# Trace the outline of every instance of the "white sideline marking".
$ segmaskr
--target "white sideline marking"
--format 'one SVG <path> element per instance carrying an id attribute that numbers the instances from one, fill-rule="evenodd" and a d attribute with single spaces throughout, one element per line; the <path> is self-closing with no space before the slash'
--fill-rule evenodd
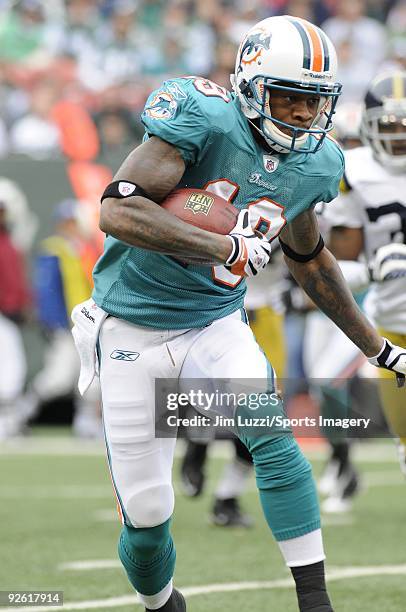
<path id="1" fill-rule="evenodd" d="M 108 560 L 97 560 L 81 561 L 65 563 L 59 565 L 57 569 L 62 571 L 69 570 L 75 570 L 80 571 L 100 569 L 113 569 L 121 567 L 121 563 L 118 559 L 116 560 Z"/>
<path id="2" fill-rule="evenodd" d="M 107 485 L 78 485 L 48 486 L 30 486 L 23 485 L 19 486 L 2 486 L 1 491 L 1 497 L 8 499 L 18 499 L 23 497 L 33 499 L 90 499 L 111 498 L 112 494 L 111 486 Z"/>
<path id="3" fill-rule="evenodd" d="M 187 597 L 206 594 L 255 590 L 263 590 L 279 588 L 294 588 L 293 578 L 287 578 L 270 581 L 263 581 L 215 584 L 203 585 L 180 588 L 181 592 Z M 406 575 L 406 565 L 392 565 L 387 566 L 351 567 L 345 568 L 337 567 L 333 567 L 328 571 L 327 576 L 328 581 L 342 580 L 348 578 L 379 576 L 400 575 Z M 108 608 L 114 608 L 138 604 L 137 595 L 130 595 L 107 599 L 76 602 L 64 602 L 63 607 L 64 612 L 74 610 L 84 610 Z M 30 606 L 28 607 L 19 607 L 20 612 L 49 612 L 49 606 Z M 2 608 L 2 612 L 15 612 L 15 607 Z"/>

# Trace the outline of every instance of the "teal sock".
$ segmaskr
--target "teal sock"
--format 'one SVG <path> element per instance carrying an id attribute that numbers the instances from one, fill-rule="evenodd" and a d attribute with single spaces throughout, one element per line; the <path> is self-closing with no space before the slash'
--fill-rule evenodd
<path id="1" fill-rule="evenodd" d="M 320 515 L 316 489 L 310 464 L 300 450 L 294 437 L 289 435 L 281 437 L 262 437 L 243 440 L 252 454 L 255 468 L 257 486 L 263 511 L 267 522 L 276 540 L 280 541 L 301 536 L 320 528 Z"/>
<path id="2" fill-rule="evenodd" d="M 320 528 L 320 515 L 316 489 L 310 465 L 301 452 L 293 437 L 288 437 L 265 445 L 253 452 L 257 484 L 259 491 L 261 503 L 266 520 L 276 540 L 280 541 L 301 536 Z"/>
<path id="3" fill-rule="evenodd" d="M 144 595 L 150 596 L 160 592 L 169 582 L 173 576 L 175 566 L 176 554 L 175 547 L 169 531 L 170 519 L 164 523 L 153 528 L 136 528 L 124 526 L 121 533 L 118 549 L 119 555 L 131 583 L 136 590 Z"/>
<path id="4" fill-rule="evenodd" d="M 237 416 L 239 425 L 238 436 L 252 454 L 261 504 L 267 522 L 276 540 L 280 541 L 295 538 L 320 528 L 320 515 L 316 489 L 310 464 L 304 456 L 288 427 L 281 425 L 280 419 L 286 417 L 282 400 L 276 401 L 275 394 L 270 394 L 268 403 L 264 402 L 253 412 L 248 404 L 238 407 Z M 274 424 L 267 427 L 260 425 L 252 427 L 249 418 L 253 416 L 268 419 L 275 417 Z M 254 423 L 261 423 L 260 419 Z"/>

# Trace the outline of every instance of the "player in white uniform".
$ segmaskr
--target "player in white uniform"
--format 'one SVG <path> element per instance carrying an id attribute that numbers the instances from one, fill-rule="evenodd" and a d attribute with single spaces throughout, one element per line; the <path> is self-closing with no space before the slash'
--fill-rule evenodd
<path id="1" fill-rule="evenodd" d="M 324 214 L 332 228 L 330 241 L 333 252 L 339 257 L 354 261 L 345 262 L 342 268 L 349 284 L 359 288 L 368 284 L 370 275 L 376 281 L 371 284 L 364 303 L 366 313 L 388 339 L 404 346 L 406 336 L 406 72 L 394 72 L 380 75 L 373 81 L 367 94 L 361 124 L 361 136 L 365 146 L 346 151 L 346 169 L 342 192 L 332 206 L 326 207 Z M 406 442 L 406 416 L 404 391 L 392 384 L 393 374 L 380 369 L 380 392 L 385 414 L 392 431 L 399 439 L 403 470 L 404 468 L 404 450 Z"/>
<path id="2" fill-rule="evenodd" d="M 30 293 L 25 273 L 25 254 L 31 246 L 37 226 L 36 218 L 30 210 L 25 196 L 16 183 L 5 177 L 0 177 L 0 265 L 0 315 L 0 361 L 2 365 L 0 369 L 0 439 L 19 434 L 24 428 L 25 416 L 27 405 L 24 395 L 24 387 L 26 382 L 27 364 L 21 329 L 27 314 L 31 307 Z"/>
<path id="3" fill-rule="evenodd" d="M 365 369 L 368 365 L 361 351 L 322 312 L 313 308 L 307 314 L 303 345 L 303 363 L 312 391 L 317 397 L 322 415 L 331 418 L 341 418 L 352 409 L 352 388 L 350 382 L 361 366 Z M 341 432 L 326 428 L 323 432 L 330 446 L 330 454 L 318 483 L 318 491 L 325 497 L 321 505 L 323 512 L 327 513 L 348 512 L 351 508 L 353 499 L 359 490 L 360 479 L 357 471 L 351 460 L 350 446 L 351 440 L 345 431 Z M 361 146 L 360 135 L 360 127 L 363 103 L 339 103 L 334 118 L 334 134 L 342 147 L 346 150 Z M 330 228 L 325 212 L 329 205 L 321 204 L 316 207 L 316 211 L 319 215 L 319 225 L 323 236 L 330 249 L 329 238 Z M 333 252 L 338 259 L 346 257 L 345 253 Z M 363 292 L 355 296 L 359 304 L 362 302 Z"/>

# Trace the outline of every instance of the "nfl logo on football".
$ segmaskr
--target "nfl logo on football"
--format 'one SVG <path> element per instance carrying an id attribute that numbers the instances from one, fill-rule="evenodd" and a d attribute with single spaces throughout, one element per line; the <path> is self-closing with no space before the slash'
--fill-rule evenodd
<path id="1" fill-rule="evenodd" d="M 192 193 L 185 204 L 184 208 L 191 210 L 193 214 L 197 214 L 201 213 L 206 215 L 208 215 L 214 201 L 214 198 L 206 194 L 198 193 Z"/>

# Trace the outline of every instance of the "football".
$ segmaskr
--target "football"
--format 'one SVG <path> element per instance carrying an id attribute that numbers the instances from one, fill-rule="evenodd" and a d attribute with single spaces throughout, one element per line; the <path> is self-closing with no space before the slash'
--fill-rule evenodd
<path id="1" fill-rule="evenodd" d="M 236 207 L 216 194 L 200 189 L 183 188 L 173 192 L 160 204 L 163 208 L 183 221 L 192 225 L 211 232 L 226 235 L 233 229 L 237 221 L 239 211 Z"/>

